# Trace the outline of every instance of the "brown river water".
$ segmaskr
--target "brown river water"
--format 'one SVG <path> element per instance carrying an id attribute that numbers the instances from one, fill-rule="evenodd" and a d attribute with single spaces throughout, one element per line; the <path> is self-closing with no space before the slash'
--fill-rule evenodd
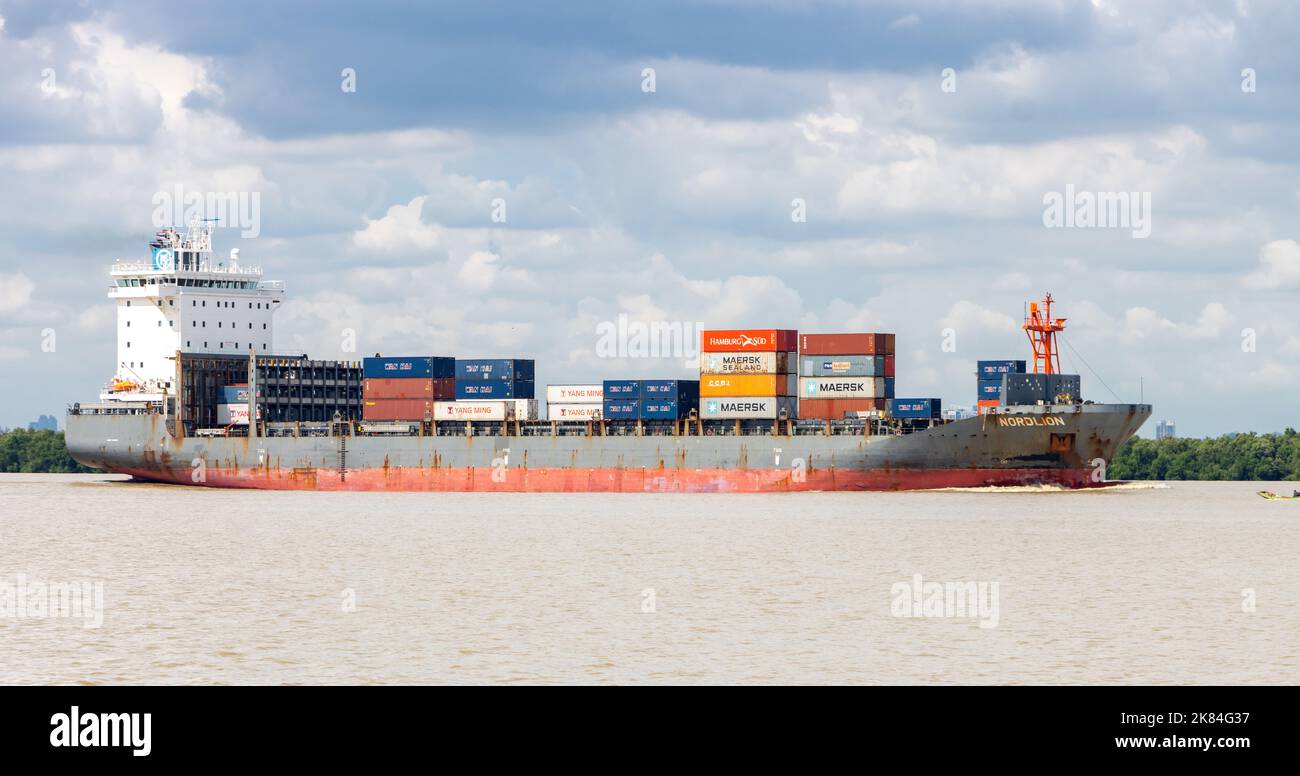
<path id="1" fill-rule="evenodd" d="M 107 475 L 0 475 L 0 682 L 6 683 L 1285 683 L 1300 683 L 1300 502 L 1265 501 L 1254 494 L 1261 488 L 1290 491 L 1290 483 L 1142 483 L 1101 491 L 1011 490 L 743 495 L 324 493 L 217 490 L 131 483 Z"/>

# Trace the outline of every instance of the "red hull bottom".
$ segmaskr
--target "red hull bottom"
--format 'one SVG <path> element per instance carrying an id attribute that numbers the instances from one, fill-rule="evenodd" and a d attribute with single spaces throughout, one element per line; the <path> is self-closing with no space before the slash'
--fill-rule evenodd
<path id="1" fill-rule="evenodd" d="M 458 468 L 378 468 L 349 471 L 342 478 L 337 471 L 321 469 L 209 469 L 201 477 L 187 469 L 125 469 L 117 471 L 145 480 L 214 487 L 288 490 L 483 492 L 612 492 L 755 493 L 812 491 L 886 491 L 995 486 L 1055 485 L 1073 488 L 1095 487 L 1106 484 L 1092 481 L 1092 469 L 827 469 L 807 472 L 802 481 L 797 481 L 790 471 L 754 469 L 519 469 L 503 470 L 494 478 L 492 469 Z"/>

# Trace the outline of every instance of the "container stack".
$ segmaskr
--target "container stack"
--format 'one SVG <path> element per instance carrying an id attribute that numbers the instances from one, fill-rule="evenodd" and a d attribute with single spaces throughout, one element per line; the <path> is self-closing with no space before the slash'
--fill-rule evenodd
<path id="1" fill-rule="evenodd" d="M 455 398 L 455 359 L 450 357 L 417 356 L 413 357 L 376 357 L 363 359 L 362 418 L 369 421 L 417 421 L 433 416 L 435 402 Z"/>
<path id="2" fill-rule="evenodd" d="M 799 337 L 799 368 L 798 389 L 800 418 L 840 420 L 848 416 L 864 416 L 885 411 L 887 400 L 894 398 L 896 336 L 892 333 L 842 333 L 838 334 L 804 334 Z"/>
<path id="3" fill-rule="evenodd" d="M 1003 376 L 1009 374 L 1024 374 L 1026 370 L 1026 362 L 1022 360 L 979 360 L 977 364 L 977 411 L 981 414 L 985 414 L 990 408 L 998 406 L 1003 403 L 1002 398 Z"/>
<path id="4" fill-rule="evenodd" d="M 470 402 L 506 402 L 499 413 L 489 407 L 478 408 L 478 412 L 485 415 L 504 413 L 507 418 L 518 420 L 536 420 L 538 415 L 535 394 L 535 362 L 530 359 L 455 359 L 455 398 L 457 403 Z M 474 408 L 462 407 L 441 409 L 438 414 L 457 415 L 469 412 Z M 498 418 L 482 418 L 494 420 Z"/>
<path id="5" fill-rule="evenodd" d="M 796 418 L 797 375 L 794 368 L 797 361 L 798 333 L 794 330 L 763 330 L 715 330 L 703 332 L 699 392 L 700 416 L 707 419 L 761 419 Z"/>
<path id="6" fill-rule="evenodd" d="M 603 418 L 607 420 L 678 420 L 688 417 L 692 411 L 698 411 L 700 399 L 700 382 L 692 380 L 652 379 L 648 380 L 605 380 L 602 387 L 603 401 Z"/>
<path id="7" fill-rule="evenodd" d="M 248 406 L 249 388 L 247 383 L 225 385 L 222 390 L 222 402 L 217 407 L 217 419 L 219 424 L 223 426 L 236 425 L 248 425 L 249 419 Z M 262 420 L 260 396 L 259 390 L 258 413 L 258 419 Z"/>
<path id="8" fill-rule="evenodd" d="M 604 393 L 602 384 L 588 385 L 548 385 L 546 394 L 548 420 L 563 422 L 581 422 L 599 420 L 602 416 L 602 406 Z"/>

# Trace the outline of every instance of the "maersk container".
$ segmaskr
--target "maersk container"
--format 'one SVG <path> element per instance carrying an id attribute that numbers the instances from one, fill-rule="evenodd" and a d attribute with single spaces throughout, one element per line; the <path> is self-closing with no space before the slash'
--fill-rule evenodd
<path id="1" fill-rule="evenodd" d="M 1015 373 L 1024 373 L 1026 369 L 1026 360 L 978 360 L 977 365 L 977 375 L 979 380 L 999 380 L 1002 374 Z"/>
<path id="2" fill-rule="evenodd" d="M 798 381 L 798 394 L 801 399 L 874 398 L 883 398 L 885 394 L 885 377 L 800 377 Z"/>
<path id="3" fill-rule="evenodd" d="M 457 380 L 456 385 L 456 400 L 535 399 L 535 385 L 534 381 L 484 380 L 473 380 L 465 381 Z"/>
<path id="4" fill-rule="evenodd" d="M 796 400 L 792 397 L 780 396 L 743 396 L 741 397 L 717 397 L 701 398 L 699 416 L 706 419 L 777 419 L 783 416 L 788 419 L 795 419 L 797 415 Z"/>
<path id="5" fill-rule="evenodd" d="M 546 399 L 548 404 L 598 404 L 603 401 L 604 396 L 603 385 L 599 384 L 576 384 L 572 385 L 547 385 Z"/>
<path id="6" fill-rule="evenodd" d="M 363 359 L 363 378 L 423 378 L 436 379 L 453 378 L 455 374 L 455 359 L 451 357 L 413 356 L 403 357 L 373 357 Z"/>
<path id="7" fill-rule="evenodd" d="M 903 419 L 924 419 L 939 418 L 942 413 L 941 398 L 894 398 L 887 401 L 889 412 L 892 417 Z"/>
<path id="8" fill-rule="evenodd" d="M 604 380 L 603 385 L 603 400 L 607 401 L 613 399 L 639 399 L 641 395 L 641 380 L 634 380 L 621 379 L 617 380 Z"/>
<path id="9" fill-rule="evenodd" d="M 641 401 L 637 399 L 612 399 L 606 398 L 603 402 L 602 410 L 604 419 L 609 420 L 635 420 L 639 418 Z"/>
<path id="10" fill-rule="evenodd" d="M 640 418 L 646 420 L 676 420 L 687 417 L 691 410 L 698 409 L 698 400 L 654 399 L 642 399 L 640 403 Z"/>
<path id="11" fill-rule="evenodd" d="M 641 381 L 641 398 L 646 399 L 667 399 L 686 402 L 699 400 L 699 380 L 654 379 Z"/>
<path id="12" fill-rule="evenodd" d="M 535 362 L 531 359 L 456 359 L 455 364 L 455 376 L 458 382 L 469 380 L 531 381 L 535 380 Z"/>
<path id="13" fill-rule="evenodd" d="M 720 375 L 739 374 L 776 374 L 795 372 L 796 357 L 793 351 L 780 351 L 776 352 L 701 352 L 700 374 L 716 374 Z"/>
<path id="14" fill-rule="evenodd" d="M 863 376 L 868 377 L 885 376 L 885 356 L 857 355 L 829 355 L 825 356 L 806 356 L 801 359 L 800 376 Z"/>
<path id="15" fill-rule="evenodd" d="M 553 404 L 548 402 L 547 409 L 548 420 L 563 422 L 580 422 L 600 420 L 602 416 L 602 403 Z"/>

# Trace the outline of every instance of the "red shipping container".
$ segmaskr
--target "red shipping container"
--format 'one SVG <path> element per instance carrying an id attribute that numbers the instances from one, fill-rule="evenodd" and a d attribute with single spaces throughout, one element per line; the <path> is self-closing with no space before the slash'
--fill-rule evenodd
<path id="1" fill-rule="evenodd" d="M 422 421 L 426 415 L 431 417 L 433 413 L 433 404 L 432 400 L 410 399 L 364 399 L 362 415 L 364 420 L 375 421 Z"/>
<path id="2" fill-rule="evenodd" d="M 368 378 L 363 381 L 363 399 L 454 399 L 455 389 L 455 378 Z"/>
<path id="3" fill-rule="evenodd" d="M 837 333 L 835 334 L 804 334 L 799 337 L 799 350 L 802 355 L 873 355 L 885 353 L 886 335 L 871 333 Z"/>
<path id="4" fill-rule="evenodd" d="M 893 333 L 886 333 L 882 335 L 884 339 L 881 348 L 878 352 L 891 356 L 896 353 L 896 335 Z"/>
<path id="5" fill-rule="evenodd" d="M 799 399 L 798 415 L 799 419 L 824 419 L 839 420 L 844 418 L 846 413 L 866 412 L 874 410 L 883 411 L 887 400 L 879 397 L 878 399 Z"/>
<path id="6" fill-rule="evenodd" d="M 753 330 L 707 330 L 702 332 L 702 351 L 707 352 L 759 352 L 792 351 L 797 348 L 798 334 L 796 330 L 779 330 L 755 329 Z"/>
<path id="7" fill-rule="evenodd" d="M 895 355 L 889 354 L 884 356 L 884 377 L 896 377 L 895 370 Z"/>
<path id="8" fill-rule="evenodd" d="M 455 389 L 455 378 L 437 378 L 432 380 L 433 398 L 438 399 L 454 400 L 456 392 Z"/>
<path id="9" fill-rule="evenodd" d="M 977 408 L 978 414 L 982 415 L 987 414 L 990 409 L 999 406 L 1001 400 L 994 399 L 989 400 L 979 400 L 977 403 Z"/>

